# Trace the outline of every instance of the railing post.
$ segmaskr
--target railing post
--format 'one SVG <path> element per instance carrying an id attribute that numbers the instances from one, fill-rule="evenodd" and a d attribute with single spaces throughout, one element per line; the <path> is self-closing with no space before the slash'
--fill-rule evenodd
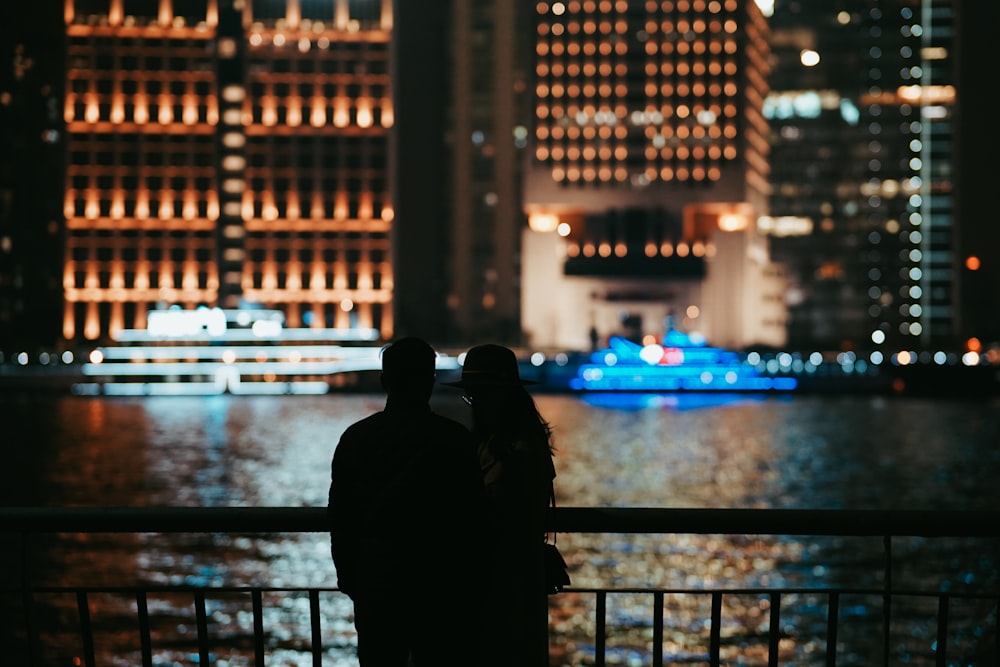
<path id="1" fill-rule="evenodd" d="M 890 652 L 891 620 L 892 592 L 892 535 L 884 535 L 883 538 L 885 561 L 884 562 L 883 627 L 883 667 L 889 667 Z"/>
<path id="2" fill-rule="evenodd" d="M 136 594 L 137 613 L 139 622 L 140 640 L 143 667 L 152 667 L 151 629 L 150 628 L 147 593 L 140 589 Z"/>
<path id="3" fill-rule="evenodd" d="M 596 602 L 595 637 L 595 667 L 605 667 L 606 635 L 606 591 L 598 591 Z"/>
<path id="4" fill-rule="evenodd" d="M 206 607 L 205 592 L 202 590 L 196 590 L 194 595 L 196 614 L 196 620 L 199 651 L 199 663 L 200 667 L 210 667 L 210 658 L 208 644 L 207 615 Z"/>
<path id="5" fill-rule="evenodd" d="M 319 599 L 319 591 L 312 588 L 309 593 L 312 641 L 312 649 L 313 667 L 322 667 L 322 645 L 321 622 Z"/>
<path id="6" fill-rule="evenodd" d="M 779 663 L 780 635 L 781 633 L 780 622 L 781 593 L 775 592 L 770 594 L 769 646 L 768 657 L 768 663 L 769 667 L 776 667 Z"/>
<path id="7" fill-rule="evenodd" d="M 948 621 L 950 596 L 946 594 L 939 597 L 938 619 L 936 645 L 936 663 L 937 667 L 944 667 L 948 664 L 946 660 L 947 646 Z"/>
<path id="8" fill-rule="evenodd" d="M 88 595 L 84 590 L 77 592 L 77 603 L 83 647 L 83 655 L 85 667 L 96 667 L 92 630 L 88 599 Z"/>
<path id="9" fill-rule="evenodd" d="M 255 667 L 265 667 L 265 662 L 264 639 L 263 628 L 262 593 L 260 589 L 253 589 L 252 595 L 254 635 Z"/>
<path id="10" fill-rule="evenodd" d="M 20 574 L 22 593 L 22 602 L 24 610 L 26 645 L 27 655 L 30 667 L 41 664 L 37 648 L 39 643 L 35 634 L 33 619 L 33 596 L 28 585 L 28 531 L 19 532 L 21 543 Z"/>
<path id="11" fill-rule="evenodd" d="M 711 627 L 710 634 L 709 663 L 712 667 L 719 667 L 720 663 L 721 641 L 721 622 L 722 592 L 713 592 L 712 597 Z"/>
<path id="12" fill-rule="evenodd" d="M 828 604 L 827 637 L 826 667 L 835 667 L 837 659 L 837 649 L 839 622 L 839 592 L 834 591 L 829 594 Z"/>
<path id="13" fill-rule="evenodd" d="M 663 667 L 663 651 L 664 595 L 662 591 L 654 591 L 653 628 L 653 667 Z"/>

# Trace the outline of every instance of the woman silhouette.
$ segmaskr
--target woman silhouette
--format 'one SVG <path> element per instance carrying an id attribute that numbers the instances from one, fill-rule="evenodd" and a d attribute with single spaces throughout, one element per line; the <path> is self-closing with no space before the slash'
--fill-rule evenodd
<path id="1" fill-rule="evenodd" d="M 487 496 L 488 593 L 484 603 L 482 663 L 493 667 L 542 667 L 548 665 L 548 605 L 544 579 L 543 550 L 546 514 L 555 475 L 549 426 L 539 413 L 524 385 L 533 383 L 520 379 L 515 352 L 501 345 L 487 344 L 471 348 L 466 354 L 460 382 L 446 383 L 462 388 L 464 400 L 471 406 L 473 434 L 478 443 L 479 461 Z"/>

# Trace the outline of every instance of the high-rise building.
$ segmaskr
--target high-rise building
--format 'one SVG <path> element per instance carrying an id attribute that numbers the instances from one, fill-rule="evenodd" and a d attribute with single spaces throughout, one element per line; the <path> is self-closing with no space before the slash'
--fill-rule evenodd
<path id="1" fill-rule="evenodd" d="M 990 172 L 979 168 L 996 150 L 983 93 L 993 9 L 973 0 L 777 1 L 767 19 L 753 0 L 546 0 L 536 3 L 470 0 L 426 4 L 387 0 L 64 0 L 60 3 L 3 3 L 0 87 L 0 343 L 6 348 L 103 339 L 122 327 L 143 326 L 146 311 L 173 305 L 255 305 L 282 310 L 291 326 L 375 327 L 385 336 L 409 333 L 460 344 L 486 338 L 564 347 L 590 346 L 589 332 L 659 335 L 669 325 L 703 333 L 719 345 L 790 344 L 794 347 L 924 349 L 953 340 L 1000 341 L 996 228 L 989 215 Z"/>
<path id="2" fill-rule="evenodd" d="M 63 76 L 61 41 L 51 38 L 61 33 L 60 14 L 33 11 L 35 3 L 6 3 L 0 17 L 0 359 L 11 353 L 50 349 L 56 345 L 60 329 L 63 255 L 62 194 L 63 146 L 61 107 Z"/>
<path id="3" fill-rule="evenodd" d="M 992 207 L 996 192 L 996 176 L 992 166 L 1000 152 L 1000 138 L 991 82 L 991 76 L 996 60 L 995 30 L 1000 23 L 1000 3 L 982 3 L 975 0 L 957 0 L 958 37 L 955 51 L 958 68 L 957 134 L 956 177 L 958 196 L 956 203 L 956 245 L 959 281 L 958 338 L 968 346 L 975 346 L 977 340 L 983 349 L 989 350 L 994 360 L 1000 359 L 1000 228 Z"/>
<path id="4" fill-rule="evenodd" d="M 65 0 L 67 80 L 64 110 L 68 159 L 64 205 L 66 232 L 63 334 L 67 340 L 101 339 L 123 328 L 144 326 L 147 311 L 168 306 L 256 306 L 281 309 L 289 326 L 374 327 L 387 336 L 393 331 L 391 237 L 394 220 L 387 147 L 394 114 L 389 68 L 392 9 L 388 0 L 316 2 L 309 0 Z"/>
<path id="5" fill-rule="evenodd" d="M 591 333 L 660 338 L 670 326 L 700 333 L 715 344 L 740 347 L 753 344 L 781 345 L 784 341 L 784 282 L 780 268 L 770 262 L 766 240 L 757 233 L 757 218 L 768 213 L 768 127 L 762 115 L 769 67 L 767 21 L 757 3 L 740 0 L 672 0 L 636 2 L 621 0 L 553 0 L 536 3 L 534 106 L 530 127 L 533 151 L 525 180 L 525 203 L 531 225 L 523 237 L 523 326 L 534 345 L 579 348 L 589 346 Z"/>
<path id="6" fill-rule="evenodd" d="M 824 345 L 829 347 L 922 350 L 956 343 L 961 319 L 959 296 L 961 257 L 956 245 L 959 222 L 956 214 L 957 172 L 956 10 L 953 0 L 913 0 L 817 2 L 777 1 L 771 21 L 775 65 L 766 110 L 772 129 L 772 221 L 774 256 L 787 265 L 791 282 L 789 332 L 793 345 Z"/>
<path id="7" fill-rule="evenodd" d="M 528 145 L 528 124 L 526 118 L 532 97 L 529 84 L 533 59 L 530 51 L 533 15 L 531 4 L 506 0 L 456 0 L 451 4 L 448 59 L 447 63 L 449 100 L 447 105 L 444 139 L 449 157 L 447 195 L 450 222 L 448 266 L 449 286 L 447 296 L 448 316 L 460 338 L 466 341 L 489 339 L 518 344 L 521 340 L 521 294 L 524 289 L 545 289 L 524 284 L 521 279 L 521 232 L 525 224 L 523 201 L 524 164 Z"/>

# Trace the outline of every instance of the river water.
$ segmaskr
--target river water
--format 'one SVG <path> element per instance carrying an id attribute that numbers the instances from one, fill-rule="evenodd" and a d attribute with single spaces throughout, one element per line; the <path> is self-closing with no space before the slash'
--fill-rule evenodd
<path id="1" fill-rule="evenodd" d="M 1000 398 L 952 400 L 874 396 L 537 395 L 537 404 L 555 431 L 558 503 L 565 506 L 692 508 L 895 509 L 979 510 L 1000 508 Z M 0 397 L 5 461 L 0 499 L 5 506 L 323 506 L 327 499 L 330 459 L 341 432 L 353 421 L 383 407 L 380 395 L 336 394 L 316 397 L 166 397 L 160 398 Z M 773 536 L 565 535 L 558 537 L 576 587 L 665 587 L 878 585 L 882 540 L 831 538 L 804 541 Z M 253 536 L 63 535 L 37 539 L 30 550 L 29 577 L 37 584 L 265 586 L 295 588 L 336 586 L 326 535 Z M 997 590 L 1000 547 L 993 542 L 908 539 L 893 547 L 904 563 L 900 575 L 904 583 L 947 590 Z M 553 598 L 553 665 L 593 665 L 593 595 L 567 593 Z M 609 664 L 649 665 L 651 611 L 648 596 L 609 596 Z M 277 594 L 265 612 L 269 665 L 308 665 L 308 598 Z M 677 663 L 704 664 L 701 622 L 710 615 L 704 598 L 668 595 L 666 652 Z M 94 611 L 101 664 L 135 665 L 134 630 L 120 601 L 109 600 Z M 166 596 L 150 604 L 166 646 L 156 652 L 157 665 L 197 665 L 197 655 L 182 646 L 193 630 L 184 603 Z M 799 612 L 782 610 L 789 640 L 781 646 L 793 664 L 824 664 L 822 642 L 804 631 L 811 624 L 823 625 L 821 601 L 804 594 Z M 232 600 L 212 602 L 214 631 L 232 637 L 229 648 L 216 647 L 212 660 L 221 667 L 254 664 L 245 640 L 253 619 Z M 323 597 L 324 665 L 354 665 L 350 602 L 335 592 Z M 736 640 L 726 645 L 733 664 L 767 664 L 752 644 L 767 616 L 762 600 L 733 598 Z M 996 659 L 996 610 L 973 610 L 979 618 L 960 625 L 950 647 L 972 665 L 985 649 Z M 858 648 L 846 647 L 839 664 L 866 664 L 865 634 L 880 635 L 880 618 L 863 599 L 843 607 L 842 615 L 858 619 Z M 908 664 L 933 664 L 933 632 L 913 622 L 898 650 Z M 49 664 L 70 664 L 79 653 L 73 633 L 51 630 Z M 458 394 L 442 389 L 433 401 L 437 410 L 464 421 L 468 416 Z M 68 617 L 74 608 L 53 599 L 44 619 Z"/>

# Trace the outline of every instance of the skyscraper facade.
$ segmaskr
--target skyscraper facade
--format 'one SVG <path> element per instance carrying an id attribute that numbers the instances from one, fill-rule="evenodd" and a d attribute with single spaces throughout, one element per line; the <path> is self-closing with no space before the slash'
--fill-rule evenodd
<path id="1" fill-rule="evenodd" d="M 954 243 L 957 237 L 956 196 L 957 171 L 956 10 L 952 0 L 811 2 L 777 1 L 771 22 L 775 65 L 766 110 L 772 129 L 772 223 L 774 255 L 788 266 L 791 281 L 789 331 L 792 344 L 894 350 L 911 350 L 953 345 L 959 334 L 961 315 L 958 297 L 962 258 Z"/>
<path id="2" fill-rule="evenodd" d="M 734 0 L 670 0 L 635 3 L 622 0 L 556 0 L 536 3 L 534 107 L 530 124 L 533 150 L 525 181 L 525 204 L 532 226 L 524 238 L 524 325 L 535 344 L 574 347 L 586 346 L 590 333 L 656 337 L 673 325 L 697 332 L 720 345 L 778 344 L 784 343 L 784 284 L 780 269 L 770 262 L 765 240 L 756 233 L 756 219 L 768 212 L 768 127 L 763 116 L 769 66 L 769 27 L 757 3 Z"/>
<path id="3" fill-rule="evenodd" d="M 389 185 L 388 142 L 394 116 L 389 68 L 392 9 L 388 2 L 273 0 L 66 0 L 67 80 L 64 110 L 68 158 L 64 208 L 67 241 L 63 285 L 65 305 L 62 332 L 66 340 L 96 340 L 144 323 L 148 310 L 168 306 L 259 306 L 283 310 L 289 326 L 372 327 L 389 336 L 393 328 L 391 234 L 394 215 Z"/>
<path id="4" fill-rule="evenodd" d="M 991 155 L 988 107 L 977 102 L 989 45 L 982 37 L 996 12 L 972 0 L 807 1 L 693 0 L 547 0 L 536 3 L 464 0 L 429 5 L 387 0 L 65 0 L 57 4 L 8 3 L 0 96 L 5 156 L 0 182 L 0 329 L 4 346 L 102 340 L 123 327 L 142 326 L 150 308 L 207 305 L 277 307 L 292 326 L 375 327 L 385 336 L 407 332 L 460 343 L 487 337 L 567 347 L 589 346 L 589 329 L 643 335 L 674 325 L 710 334 L 715 343 L 837 348 L 913 349 L 1000 338 L 995 230 L 989 223 L 990 175 L 978 166 Z"/>

